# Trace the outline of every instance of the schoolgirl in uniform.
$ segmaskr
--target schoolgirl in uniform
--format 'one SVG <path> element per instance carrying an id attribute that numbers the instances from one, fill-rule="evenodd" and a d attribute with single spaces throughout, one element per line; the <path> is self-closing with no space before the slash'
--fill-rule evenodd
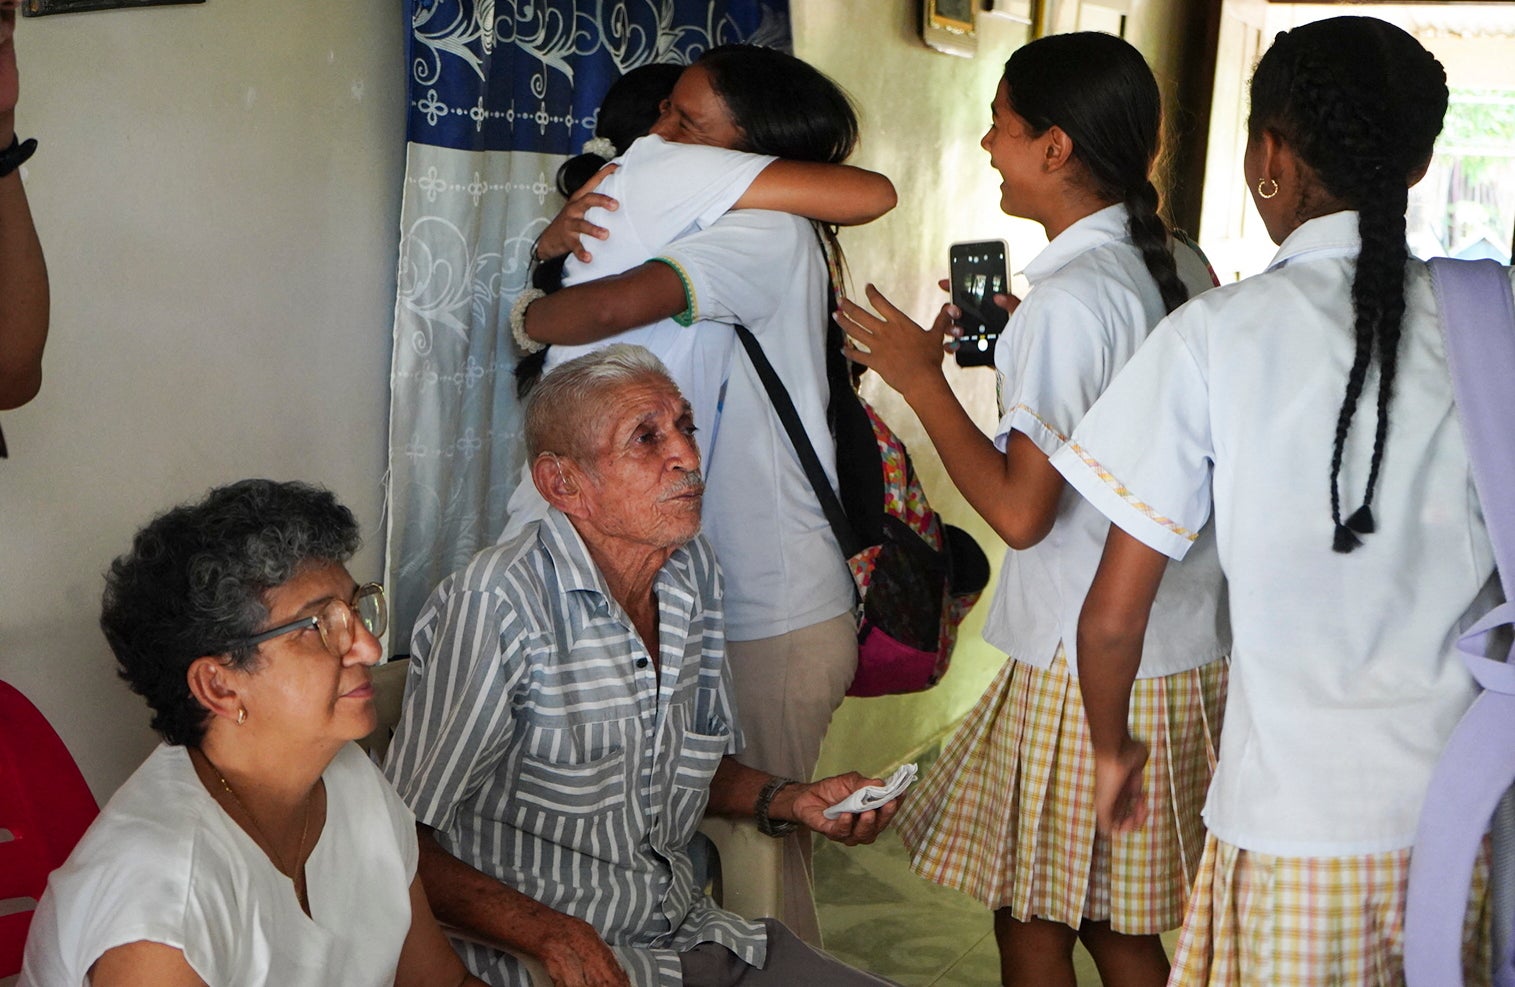
<path id="1" fill-rule="evenodd" d="M 1002 381 L 1002 417 L 992 441 L 979 431 L 952 393 L 941 369 L 942 346 L 957 310 L 946 305 L 930 333 L 922 331 L 870 286 L 867 295 L 883 319 L 850 302 L 839 313 L 853 359 L 877 371 L 915 409 L 959 489 L 1010 546 L 983 635 L 1010 658 L 900 815 L 899 827 L 918 874 L 968 893 L 993 909 L 1004 984 L 1073 985 L 1073 942 L 1083 939 L 1107 984 L 1161 985 L 1169 968 L 1157 933 L 1178 926 L 1204 838 L 1199 810 L 1220 725 L 1226 678 L 1221 576 L 1212 537 L 1203 532 L 1193 558 L 1169 572 L 1160 591 L 1133 704 L 1133 728 L 1159 739 L 1146 785 L 1157 811 L 1148 827 L 1110 839 L 1097 835 L 1093 805 L 1093 758 L 1077 686 L 1076 621 L 1110 524 L 1065 484 L 1048 459 L 1165 313 L 1215 282 L 1198 251 L 1169 237 L 1149 175 L 1159 147 L 1161 101 L 1152 73 L 1136 49 L 1112 35 L 1081 33 L 1048 37 L 1022 47 L 1010 58 L 992 104 L 992 125 L 981 142 L 1002 177 L 1001 210 L 1042 223 L 1051 243 L 1024 271 L 1032 289 L 1015 309 L 994 356 Z"/>
<path id="2" fill-rule="evenodd" d="M 1213 512 L 1235 637 L 1226 728 L 1204 815 L 1210 831 L 1174 965 L 1175 985 L 1402 985 L 1402 921 L 1409 850 L 1431 769 L 1444 742 L 1475 693 L 1472 679 L 1454 653 L 1454 638 L 1492 588 L 1492 552 L 1473 486 L 1426 267 L 1406 254 L 1406 191 L 1426 170 L 1448 98 L 1443 67 L 1407 33 L 1376 19 L 1341 16 L 1281 32 L 1254 72 L 1245 171 L 1255 204 L 1279 251 L 1265 273 L 1205 294 L 1168 317 L 1079 426 L 1052 464 L 1115 524 L 1079 624 L 1080 678 L 1098 765 L 1096 796 L 1102 825 L 1123 833 L 1141 825 L 1151 806 L 1134 787 L 1150 741 L 1126 716 L 1127 695 L 1143 653 L 1142 632 L 1168 558 L 1184 558 L 1194 532 Z M 1468 934 L 1469 983 L 1488 982 L 1477 933 Z"/>
<path id="3" fill-rule="evenodd" d="M 856 120 L 850 116 L 813 114 L 812 130 L 780 149 L 792 158 L 735 149 L 724 129 L 691 134 L 674 132 L 672 98 L 684 67 L 657 63 L 633 69 L 613 83 L 600 107 L 594 139 L 560 167 L 556 184 L 568 201 L 533 246 L 532 289 L 518 296 L 510 318 L 515 339 L 526 355 L 516 364 L 517 390 L 522 398 L 539 377 L 571 359 L 614 342 L 642 345 L 660 358 L 693 410 L 701 456 L 708 461 L 735 341 L 733 334 L 694 333 L 668 319 L 634 327 L 595 342 L 544 346 L 525 335 L 525 308 L 545 293 L 628 271 L 655 256 L 677 238 L 705 228 L 734 209 L 769 209 L 842 226 L 869 222 L 893 208 L 896 192 L 887 176 L 839 162 L 856 140 Z M 507 507 L 508 521 L 497 540 L 508 541 L 546 513 L 546 504 L 531 482 L 527 462 Z M 715 116 L 715 108 L 699 102 L 695 109 Z M 581 237 L 591 236 L 592 254 Z M 718 141 L 699 144 L 694 137 Z"/>

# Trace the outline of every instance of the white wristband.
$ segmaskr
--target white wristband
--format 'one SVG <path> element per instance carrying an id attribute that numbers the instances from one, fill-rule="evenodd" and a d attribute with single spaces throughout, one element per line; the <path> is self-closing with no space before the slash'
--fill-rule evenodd
<path id="1" fill-rule="evenodd" d="M 533 288 L 525 288 L 516 298 L 511 308 L 509 318 L 512 335 L 517 345 L 523 353 L 531 354 L 546 348 L 548 344 L 535 340 L 527 334 L 525 327 L 526 310 L 531 303 L 545 296 L 546 292 Z"/>

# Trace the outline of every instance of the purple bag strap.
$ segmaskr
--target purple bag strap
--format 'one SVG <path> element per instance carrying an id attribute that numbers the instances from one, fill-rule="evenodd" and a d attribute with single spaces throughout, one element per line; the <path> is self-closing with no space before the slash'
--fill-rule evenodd
<path id="1" fill-rule="evenodd" d="M 1515 602 L 1507 602 L 1492 610 L 1458 640 L 1463 659 L 1483 689 L 1449 738 L 1429 785 L 1412 853 L 1405 921 L 1405 967 L 1407 987 L 1447 987 L 1462 984 L 1462 926 L 1474 864 L 1495 809 L 1515 780 L 1515 665 L 1486 658 L 1489 634 L 1500 626 L 1515 624 Z M 1442 258 L 1430 262 L 1458 415 L 1506 598 L 1515 601 L 1515 367 L 1515 305 L 1507 268 L 1492 261 L 1459 261 Z M 1495 959 L 1494 983 L 1499 987 L 1515 987 L 1515 969 L 1507 945 L 1515 936 L 1505 934 L 1506 946 Z M 1497 904 L 1502 889 L 1493 888 Z"/>

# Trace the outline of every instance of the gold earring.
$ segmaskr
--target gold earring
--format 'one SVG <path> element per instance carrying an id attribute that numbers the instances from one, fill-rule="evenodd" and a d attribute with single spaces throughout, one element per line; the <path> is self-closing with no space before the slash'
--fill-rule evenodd
<path id="1" fill-rule="evenodd" d="M 1264 199 L 1272 199 L 1278 194 L 1280 189 L 1277 181 L 1271 178 L 1259 178 L 1257 185 L 1257 192 L 1259 196 Z M 1264 182 L 1272 184 L 1272 188 L 1271 192 L 1264 191 Z"/>
<path id="2" fill-rule="evenodd" d="M 236 720 L 236 723 L 239 727 L 245 723 L 247 716 L 247 712 L 244 706 L 239 708 Z"/>

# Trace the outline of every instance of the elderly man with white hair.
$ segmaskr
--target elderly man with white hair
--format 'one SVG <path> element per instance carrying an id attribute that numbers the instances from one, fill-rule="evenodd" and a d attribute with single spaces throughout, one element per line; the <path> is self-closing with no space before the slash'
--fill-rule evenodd
<path id="1" fill-rule="evenodd" d="M 779 835 L 801 825 L 845 844 L 873 841 L 896 807 L 826 819 L 822 810 L 877 780 L 851 774 L 803 784 L 765 774 L 735 761 L 742 744 L 726 663 L 719 569 L 699 529 L 703 485 L 690 408 L 657 359 L 639 347 L 616 345 L 570 361 L 542 379 L 530 396 L 525 420 L 532 479 L 552 509 L 514 540 L 485 550 L 436 589 L 417 620 L 405 706 L 385 771 L 419 819 L 422 881 L 439 917 L 468 935 L 537 956 L 558 985 L 875 985 L 884 983 L 807 946 L 776 921 L 750 922 L 717 907 L 695 884 L 687 846 L 703 813 L 755 817 L 763 831 Z M 467 942 L 465 962 L 490 984 L 525 984 L 524 971 L 507 953 Z"/>

